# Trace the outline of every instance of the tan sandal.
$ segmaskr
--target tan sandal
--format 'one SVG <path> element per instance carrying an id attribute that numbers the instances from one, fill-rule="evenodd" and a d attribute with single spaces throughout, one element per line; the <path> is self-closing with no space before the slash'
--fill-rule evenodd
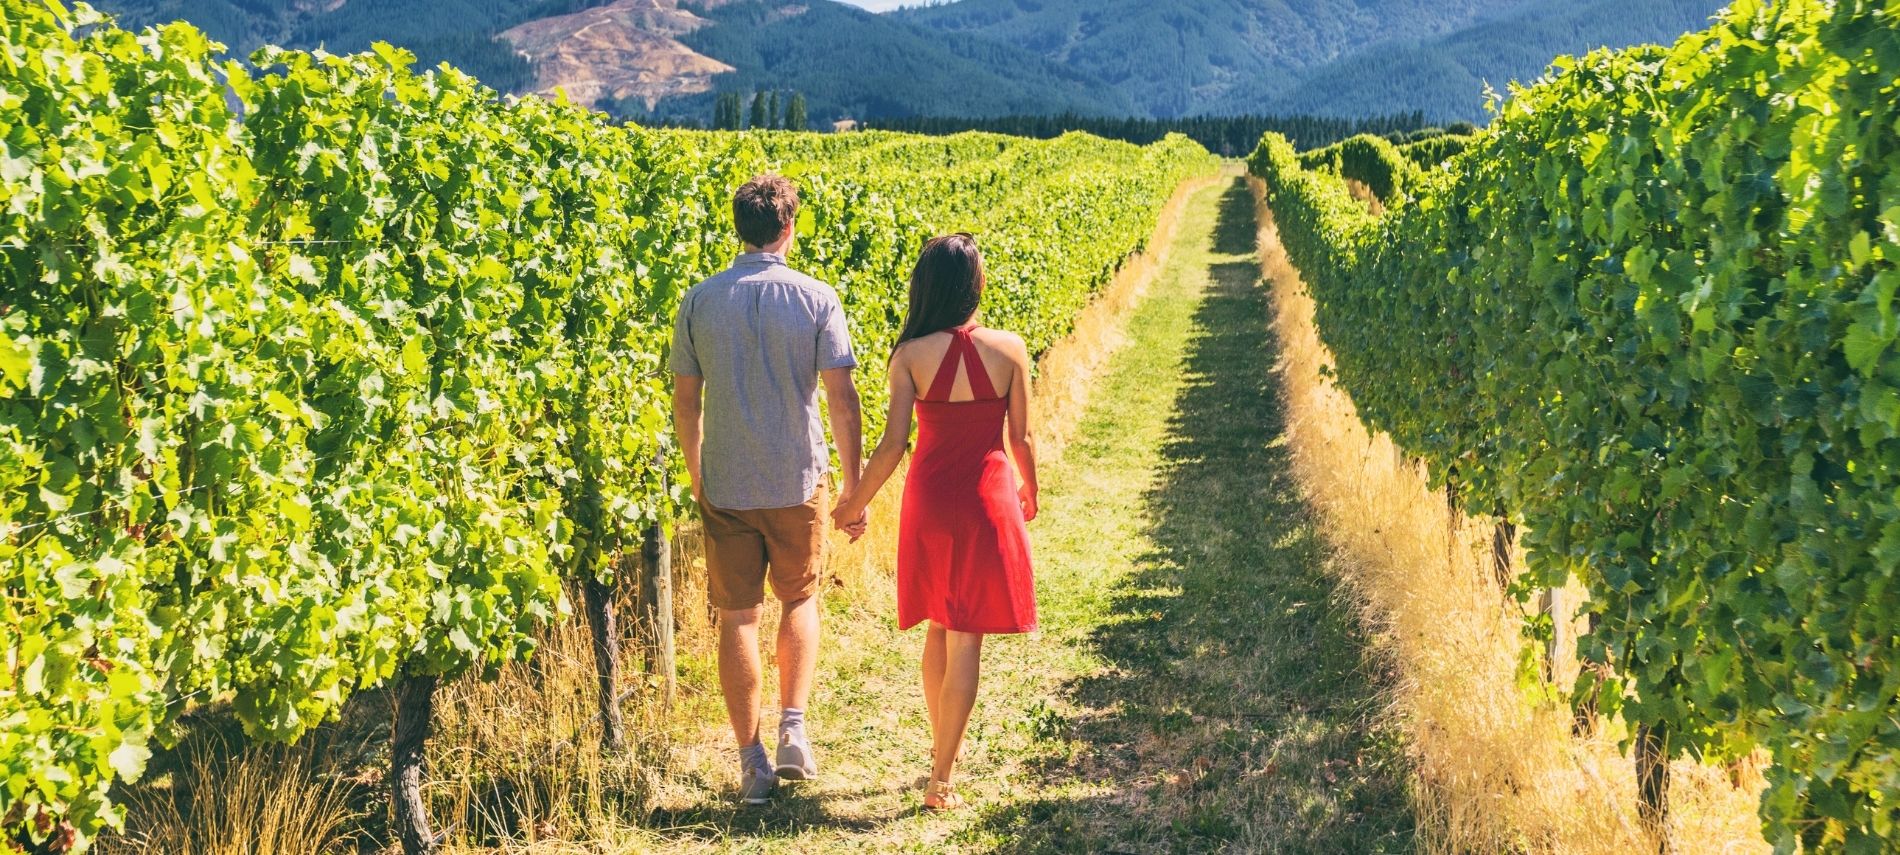
<path id="1" fill-rule="evenodd" d="M 924 798 L 924 809 L 933 812 L 950 812 L 962 809 L 965 805 L 963 798 L 957 794 L 949 782 L 932 780 L 928 785 Z"/>

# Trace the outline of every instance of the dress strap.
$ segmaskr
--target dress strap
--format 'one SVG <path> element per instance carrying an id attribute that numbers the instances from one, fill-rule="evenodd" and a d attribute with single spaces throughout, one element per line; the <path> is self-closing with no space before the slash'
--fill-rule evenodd
<path id="1" fill-rule="evenodd" d="M 947 401 L 952 392 L 958 365 L 964 365 L 974 400 L 995 399 L 997 395 L 992 382 L 971 338 L 974 325 L 950 329 L 952 337 L 950 346 L 923 400 L 930 401 Z"/>

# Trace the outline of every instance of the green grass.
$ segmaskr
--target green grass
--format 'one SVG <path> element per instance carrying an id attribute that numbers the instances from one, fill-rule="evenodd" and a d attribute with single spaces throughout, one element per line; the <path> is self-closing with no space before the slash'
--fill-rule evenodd
<path id="1" fill-rule="evenodd" d="M 1035 636 L 992 638 L 960 785 L 974 807 L 949 817 L 921 814 L 915 789 L 929 755 L 915 668 L 922 632 L 895 633 L 884 596 L 872 605 L 831 610 L 812 725 L 827 779 L 786 793 L 775 806 L 747 811 L 730 804 L 729 747 L 714 736 L 685 766 L 702 770 L 682 779 L 640 849 L 732 851 L 1265 852 L 1410 852 L 1413 823 L 1403 789 L 1403 751 L 1379 710 L 1390 677 L 1376 660 L 1324 569 L 1325 546 L 1290 474 L 1283 439 L 1265 292 L 1255 263 L 1253 201 L 1239 180 L 1201 191 L 1190 203 L 1170 258 L 1127 325 L 1128 343 L 1109 363 L 1073 442 L 1044 476 L 1043 517 L 1033 524 L 1043 629 Z"/>

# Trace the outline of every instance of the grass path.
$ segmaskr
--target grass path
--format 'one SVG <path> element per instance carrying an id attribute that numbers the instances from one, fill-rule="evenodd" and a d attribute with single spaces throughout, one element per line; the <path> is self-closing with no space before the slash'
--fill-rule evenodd
<path id="1" fill-rule="evenodd" d="M 1110 362 L 1072 444 L 1044 476 L 1043 517 L 1033 524 L 1043 628 L 1036 636 L 992 638 L 960 784 L 973 807 L 954 817 L 920 813 L 917 790 L 929 753 L 915 669 L 923 633 L 896 633 L 887 602 L 831 606 L 812 723 L 825 778 L 784 792 L 768 809 L 734 807 L 731 750 L 715 725 L 680 755 L 685 772 L 665 795 L 642 851 L 1355 852 L 1410 851 L 1412 822 L 1403 792 L 1402 750 L 1378 714 L 1383 675 L 1324 571 L 1325 546 L 1288 470 L 1265 295 L 1257 267 L 1252 199 L 1237 178 L 1200 191 L 1189 204 L 1170 257 L 1127 326 L 1128 343 Z M 716 705 L 699 701 L 681 710 L 716 716 Z"/>

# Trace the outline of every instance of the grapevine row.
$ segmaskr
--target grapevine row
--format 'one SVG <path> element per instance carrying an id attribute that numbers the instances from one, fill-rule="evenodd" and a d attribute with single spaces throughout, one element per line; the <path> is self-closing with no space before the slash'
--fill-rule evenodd
<path id="1" fill-rule="evenodd" d="M 1284 139 L 1268 134 L 1251 163 L 1268 187 L 1283 239 L 1317 301 L 1317 324 L 1362 415 L 1452 486 L 1462 505 L 1523 522 L 1533 580 L 1552 586 L 1574 576 L 1588 585 L 1593 626 L 1580 651 L 1614 676 L 1578 687 L 1677 753 L 1731 759 L 1763 745 L 1775 760 L 1761 807 L 1768 836 L 1780 852 L 1804 846 L 1872 852 L 1900 845 L 1900 468 L 1900 26 L 1893 4 L 1866 0 L 1739 2 L 1714 26 L 1667 47 L 1593 53 L 1511 97 L 1493 123 L 1443 169 L 1420 172 L 1406 203 L 1374 217 L 1333 174 L 1308 170 Z"/>

